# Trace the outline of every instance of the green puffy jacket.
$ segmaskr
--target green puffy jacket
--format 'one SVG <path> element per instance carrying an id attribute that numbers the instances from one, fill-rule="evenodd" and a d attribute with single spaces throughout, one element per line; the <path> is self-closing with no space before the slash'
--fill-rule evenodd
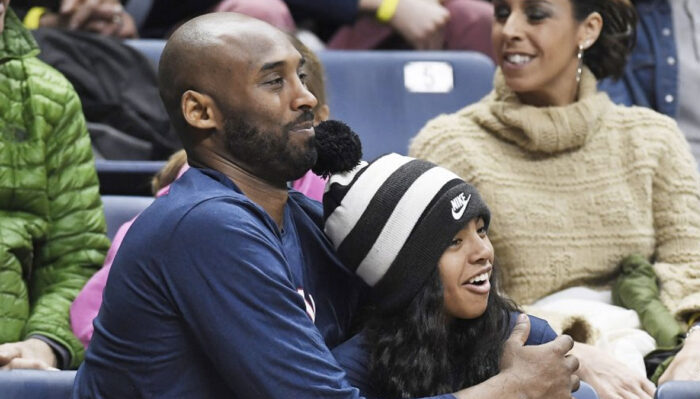
<path id="1" fill-rule="evenodd" d="M 71 367 L 77 367 L 83 358 L 83 346 L 72 333 L 69 320 L 69 309 L 72 301 L 89 277 L 102 265 L 109 242 L 105 234 L 105 223 L 91 148 L 79 99 L 71 85 L 61 74 L 35 57 L 39 51 L 34 40 L 12 11 L 8 9 L 4 30 L 0 37 L 0 343 L 19 341 L 36 334 L 43 335 L 63 345 L 71 353 Z"/>

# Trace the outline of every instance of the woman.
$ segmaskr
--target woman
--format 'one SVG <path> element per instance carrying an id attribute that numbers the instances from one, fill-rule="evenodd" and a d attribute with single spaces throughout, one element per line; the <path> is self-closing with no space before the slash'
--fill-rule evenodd
<path id="1" fill-rule="evenodd" d="M 348 173 L 332 175 L 324 197 L 324 229 L 344 263 L 370 286 L 370 306 L 364 330 L 334 350 L 335 357 L 347 373 L 349 381 L 367 397 L 420 397 L 445 394 L 477 385 L 498 374 L 502 350 L 517 317 L 516 307 L 493 290 L 494 252 L 487 234 L 491 214 L 477 191 L 454 174 L 431 163 L 390 153 L 369 164 L 363 163 Z M 541 319 L 531 318 L 531 330 L 526 344 L 540 344 L 556 339 L 556 333 Z"/>
<path id="2" fill-rule="evenodd" d="M 678 319 L 688 322 L 700 311 L 700 197 L 696 166 L 685 139 L 672 120 L 647 109 L 616 106 L 596 86 L 597 79 L 621 76 L 634 36 L 635 12 L 627 0 L 550 0 L 546 1 L 498 0 L 494 1 L 495 19 L 492 37 L 498 65 L 492 93 L 479 102 L 452 115 L 440 116 L 428 124 L 411 143 L 410 154 L 446 166 L 475 185 L 498 216 L 491 229 L 494 248 L 498 252 L 505 292 L 520 304 L 529 304 L 553 293 L 571 294 L 563 289 L 580 286 L 609 289 L 622 260 L 637 253 L 652 261 L 660 282 L 661 300 Z M 641 375 L 633 375 L 619 362 L 606 353 L 591 346 L 577 343 L 573 351 L 581 361 L 580 377 L 594 386 L 602 398 L 623 397 L 651 398 L 655 387 Z M 700 355 L 700 334 L 691 334 L 663 379 L 697 379 L 700 374 L 696 360 Z M 558 308 L 562 320 L 580 312 L 580 307 Z"/>

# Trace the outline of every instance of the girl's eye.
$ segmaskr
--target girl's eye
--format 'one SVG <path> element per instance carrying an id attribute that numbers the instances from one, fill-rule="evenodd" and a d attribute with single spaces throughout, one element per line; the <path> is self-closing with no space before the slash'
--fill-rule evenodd
<path id="1" fill-rule="evenodd" d="M 458 246 L 462 243 L 462 239 L 460 238 L 455 238 L 451 241 L 450 246 L 450 247 L 454 247 Z"/>
<path id="2" fill-rule="evenodd" d="M 486 236 L 488 233 L 488 229 L 484 226 L 483 226 L 477 230 L 477 233 L 481 236 Z"/>
<path id="3" fill-rule="evenodd" d="M 301 83 L 306 83 L 308 76 L 308 74 L 304 72 L 299 73 L 299 79 L 303 82 Z"/>

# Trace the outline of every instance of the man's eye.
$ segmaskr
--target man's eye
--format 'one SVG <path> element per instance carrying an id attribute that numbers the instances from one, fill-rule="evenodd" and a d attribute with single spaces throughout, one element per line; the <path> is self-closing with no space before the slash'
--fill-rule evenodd
<path id="1" fill-rule="evenodd" d="M 273 79 L 266 82 L 264 83 L 267 85 L 273 86 L 282 85 L 283 81 L 283 78 L 280 77 L 280 78 Z"/>

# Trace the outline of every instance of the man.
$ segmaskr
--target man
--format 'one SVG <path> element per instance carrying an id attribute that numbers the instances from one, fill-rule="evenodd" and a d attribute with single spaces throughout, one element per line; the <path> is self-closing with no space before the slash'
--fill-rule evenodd
<path id="1" fill-rule="evenodd" d="M 69 322 L 69 306 L 87 279 L 100 267 L 109 244 L 105 231 L 105 224 L 91 149 L 79 99 L 72 87 L 62 75 L 36 58 L 39 50 L 32 37 L 9 8 L 9 0 L 2 0 L 0 8 L 0 80 L 3 94 L 0 98 L 0 369 L 27 368 L 76 368 L 83 359 L 83 347 L 73 334 Z"/>
<path id="2" fill-rule="evenodd" d="M 193 167 L 171 186 L 170 193 L 157 199 L 132 225 L 114 261 L 86 359 L 76 378 L 74 398 L 162 397 L 167 398 L 358 398 L 358 390 L 350 386 L 328 348 L 346 337 L 357 296 L 352 275 L 343 269 L 318 225 L 322 222 L 320 204 L 287 189 L 287 182 L 301 177 L 316 161 L 312 110 L 317 101 L 304 85 L 303 58 L 282 32 L 261 21 L 230 13 L 217 13 L 195 18 L 178 29 L 167 42 L 159 68 L 161 95 Z M 486 383 L 456 394 L 458 398 L 507 397 L 521 391 L 534 397 L 569 398 L 577 360 L 563 357 L 573 344 L 568 337 L 540 347 L 522 348 L 527 326 L 522 323 L 503 356 L 503 373 Z"/>

